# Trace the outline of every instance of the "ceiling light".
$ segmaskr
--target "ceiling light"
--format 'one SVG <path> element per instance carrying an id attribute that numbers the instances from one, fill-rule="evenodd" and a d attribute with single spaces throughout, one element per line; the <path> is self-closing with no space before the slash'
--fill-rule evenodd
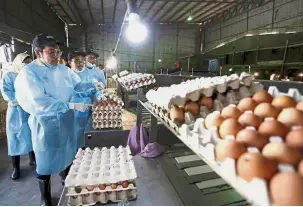
<path id="1" fill-rule="evenodd" d="M 111 56 L 107 63 L 106 68 L 111 69 L 115 69 L 117 66 L 117 58 L 116 60 L 115 56 Z"/>
<path id="2" fill-rule="evenodd" d="M 192 21 L 193 19 L 193 18 L 190 14 L 187 19 L 187 21 Z"/>
<path id="3" fill-rule="evenodd" d="M 163 61 L 160 59 L 158 59 L 159 64 L 161 62 Z"/>
<path id="4" fill-rule="evenodd" d="M 138 43 L 142 42 L 146 39 L 147 35 L 147 29 L 145 25 L 141 22 L 140 17 L 139 15 L 135 13 L 131 13 L 129 16 L 129 24 L 127 29 L 126 30 L 126 36 L 129 41 L 133 43 Z"/>

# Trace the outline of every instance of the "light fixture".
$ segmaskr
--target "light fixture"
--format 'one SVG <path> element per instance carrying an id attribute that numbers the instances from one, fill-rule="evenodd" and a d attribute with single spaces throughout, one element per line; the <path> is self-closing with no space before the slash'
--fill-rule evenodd
<path id="1" fill-rule="evenodd" d="M 300 73 L 299 76 L 302 77 L 303 77 L 303 73 Z"/>
<path id="2" fill-rule="evenodd" d="M 229 70 L 230 72 L 234 70 L 232 69 L 231 67 Z"/>
<path id="3" fill-rule="evenodd" d="M 256 72 L 253 74 L 255 77 L 259 76 L 259 74 L 260 73 Z"/>
<path id="4" fill-rule="evenodd" d="M 137 13 L 130 13 L 129 16 L 129 22 L 128 26 L 126 30 L 126 36 L 129 41 L 133 43 L 138 43 L 142 42 L 146 39 L 147 35 L 147 29 L 145 25 L 141 22 L 140 17 Z"/>
<path id="5" fill-rule="evenodd" d="M 161 62 L 163 61 L 160 59 L 158 59 L 159 64 Z"/>
<path id="6" fill-rule="evenodd" d="M 187 21 L 192 21 L 193 19 L 193 18 L 190 14 L 187 19 Z"/>
<path id="7" fill-rule="evenodd" d="M 111 69 L 116 69 L 117 65 L 117 60 L 115 56 L 113 54 L 108 61 L 106 65 L 106 68 Z"/>

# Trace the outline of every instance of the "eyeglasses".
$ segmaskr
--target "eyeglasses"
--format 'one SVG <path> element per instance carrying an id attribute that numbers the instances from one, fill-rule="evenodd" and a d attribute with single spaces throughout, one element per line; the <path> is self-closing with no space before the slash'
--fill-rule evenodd
<path id="1" fill-rule="evenodd" d="M 57 49 L 53 50 L 44 50 L 42 51 L 52 56 L 57 56 L 58 57 L 62 55 L 62 51 Z"/>
<path id="2" fill-rule="evenodd" d="M 75 59 L 71 61 L 75 63 L 77 64 L 86 62 L 85 61 L 85 59 Z"/>
<path id="3" fill-rule="evenodd" d="M 88 59 L 96 59 L 94 60 L 98 59 L 94 56 L 87 56 Z"/>

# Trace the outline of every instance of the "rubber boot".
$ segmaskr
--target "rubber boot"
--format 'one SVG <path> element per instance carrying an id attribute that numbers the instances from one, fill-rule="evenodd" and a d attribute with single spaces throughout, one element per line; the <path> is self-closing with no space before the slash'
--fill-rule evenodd
<path id="1" fill-rule="evenodd" d="M 13 172 L 11 176 L 12 180 L 17 180 L 20 176 L 20 156 L 12 156 Z"/>
<path id="2" fill-rule="evenodd" d="M 29 152 L 29 159 L 30 161 L 29 160 L 29 165 L 32 166 L 36 165 L 35 155 L 33 151 Z"/>
<path id="3" fill-rule="evenodd" d="M 43 206 L 52 206 L 51 195 L 51 190 L 50 179 L 50 175 L 49 177 L 43 180 L 42 179 L 38 179 L 40 192 L 41 194 L 41 200 L 40 205 Z"/>
<path id="4" fill-rule="evenodd" d="M 65 180 L 69 172 L 71 165 L 69 166 L 64 170 L 59 173 L 59 175 L 61 178 L 61 183 L 64 187 L 65 185 Z"/>

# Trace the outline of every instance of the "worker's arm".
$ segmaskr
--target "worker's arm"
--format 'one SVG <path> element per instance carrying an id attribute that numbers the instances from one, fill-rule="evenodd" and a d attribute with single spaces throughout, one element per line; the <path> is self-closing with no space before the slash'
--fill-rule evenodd
<path id="1" fill-rule="evenodd" d="M 4 100 L 13 105 L 17 105 L 18 104 L 15 96 L 14 81 L 14 74 L 12 73 L 6 73 L 3 77 L 2 81 L 1 90 L 2 95 Z"/>

